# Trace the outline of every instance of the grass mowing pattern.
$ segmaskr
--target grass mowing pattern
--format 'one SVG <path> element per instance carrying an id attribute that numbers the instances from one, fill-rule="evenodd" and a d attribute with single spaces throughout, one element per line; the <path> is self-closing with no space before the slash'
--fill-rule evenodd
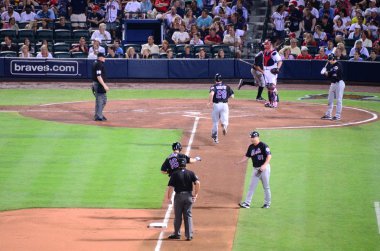
<path id="1" fill-rule="evenodd" d="M 163 160 L 170 151 L 170 144 L 181 138 L 181 131 L 177 130 L 133 129 L 61 124 L 25 118 L 13 113 L 1 113 L 0 118 L 2 129 L 0 133 L 0 210 L 36 207 L 81 207 L 138 208 L 160 208 L 163 200 L 167 179 L 159 170 Z"/>

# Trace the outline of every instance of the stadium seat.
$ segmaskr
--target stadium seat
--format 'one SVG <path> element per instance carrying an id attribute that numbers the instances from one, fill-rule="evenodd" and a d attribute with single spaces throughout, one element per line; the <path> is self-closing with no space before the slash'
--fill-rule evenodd
<path id="1" fill-rule="evenodd" d="M 84 37 L 86 40 L 87 42 L 90 38 L 90 34 L 88 30 L 73 30 L 72 33 L 72 39 L 77 41 L 78 40 L 82 37 Z"/>
<path id="2" fill-rule="evenodd" d="M 55 42 L 62 42 L 66 41 L 71 40 L 71 31 L 69 30 L 62 29 L 58 29 L 54 31 L 54 38 Z"/>
<path id="3" fill-rule="evenodd" d="M 26 25 L 30 24 L 28 23 L 30 22 L 19 22 L 18 25 L 19 29 L 25 29 Z"/>
<path id="4" fill-rule="evenodd" d="M 211 53 L 211 47 L 208 45 L 194 45 L 194 52 L 197 53 L 198 53 L 201 48 L 204 48 L 206 53 L 208 54 Z"/>
<path id="5" fill-rule="evenodd" d="M 71 54 L 68 52 L 55 52 L 53 56 L 55 58 L 71 58 Z"/>
<path id="6" fill-rule="evenodd" d="M 176 45 L 176 48 L 174 52 L 179 53 L 183 53 L 185 51 L 184 47 L 185 49 L 185 44 L 178 44 L 180 45 Z"/>
<path id="7" fill-rule="evenodd" d="M 353 47 L 355 44 L 356 40 L 354 39 L 345 39 L 344 42 L 346 47 Z"/>
<path id="8" fill-rule="evenodd" d="M 18 57 L 17 52 L 13 51 L 1 51 L 0 53 L 0 57 Z"/>
<path id="9" fill-rule="evenodd" d="M 55 43 L 53 48 L 54 52 L 68 52 L 70 49 L 70 44 L 69 44 L 62 42 L 58 42 L 60 43 Z"/>
<path id="10" fill-rule="evenodd" d="M 81 52 L 72 52 L 71 55 L 72 58 L 86 58 L 89 56 L 85 53 Z"/>
<path id="11" fill-rule="evenodd" d="M 20 29 L 18 32 L 18 40 L 19 42 L 23 42 L 25 38 L 27 38 L 32 42 L 36 41 L 35 40 L 35 35 L 33 30 L 25 29 Z"/>
<path id="12" fill-rule="evenodd" d="M 141 47 L 143 47 L 139 44 L 124 44 L 123 47 L 125 53 L 129 47 L 133 47 L 134 48 L 136 53 L 141 53 Z"/>
<path id="13" fill-rule="evenodd" d="M 159 58 L 167 58 L 167 53 L 160 53 L 159 56 Z"/>
<path id="14" fill-rule="evenodd" d="M 307 46 L 309 54 L 313 55 L 313 56 L 319 53 L 319 47 L 317 46 Z"/>
<path id="15" fill-rule="evenodd" d="M 12 38 L 12 42 L 13 41 L 17 40 L 17 35 L 16 30 L 10 29 L 0 29 L 0 41 L 4 41 L 4 37 L 7 36 Z"/>
<path id="16" fill-rule="evenodd" d="M 229 46 L 227 45 L 213 45 L 211 48 L 212 55 L 213 54 L 217 54 L 220 49 L 224 49 L 223 50 L 225 54 L 225 58 L 231 58 L 232 54 L 232 53 Z"/>
<path id="17" fill-rule="evenodd" d="M 40 47 L 41 49 L 42 43 L 40 42 L 36 44 L 35 47 L 35 52 L 40 52 Z M 53 45 L 50 43 L 48 43 L 48 48 L 49 52 L 53 52 Z"/>
<path id="18" fill-rule="evenodd" d="M 53 41 L 53 31 L 51 30 L 37 30 L 36 33 L 36 39 L 39 41 L 45 40 L 49 41 Z"/>

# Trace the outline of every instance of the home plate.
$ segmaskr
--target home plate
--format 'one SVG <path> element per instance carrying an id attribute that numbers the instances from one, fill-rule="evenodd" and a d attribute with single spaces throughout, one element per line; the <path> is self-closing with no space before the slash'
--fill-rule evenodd
<path id="1" fill-rule="evenodd" d="M 167 224 L 166 224 L 162 222 L 155 222 L 151 223 L 146 227 L 151 228 L 167 228 Z"/>

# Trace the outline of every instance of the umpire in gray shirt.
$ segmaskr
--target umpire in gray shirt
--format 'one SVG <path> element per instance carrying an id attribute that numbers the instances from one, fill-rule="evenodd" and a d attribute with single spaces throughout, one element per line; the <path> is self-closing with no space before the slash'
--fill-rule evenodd
<path id="1" fill-rule="evenodd" d="M 182 222 L 182 214 L 184 218 L 185 232 L 186 240 L 191 241 L 193 237 L 192 207 L 197 198 L 200 187 L 200 183 L 198 178 L 195 173 L 191 171 L 186 169 L 186 159 L 179 159 L 179 170 L 173 173 L 170 178 L 168 185 L 168 200 L 171 201 L 173 191 L 175 191 L 174 202 L 175 219 L 174 220 L 174 233 L 167 238 L 172 239 L 180 239 L 181 235 L 180 230 Z"/>

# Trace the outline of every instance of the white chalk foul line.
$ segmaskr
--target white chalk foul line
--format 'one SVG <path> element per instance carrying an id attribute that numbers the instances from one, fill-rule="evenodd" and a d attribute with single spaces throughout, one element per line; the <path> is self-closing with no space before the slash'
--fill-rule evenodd
<path id="1" fill-rule="evenodd" d="M 377 221 L 379 232 L 380 235 L 380 202 L 374 202 L 375 208 L 375 210 Z"/>
<path id="2" fill-rule="evenodd" d="M 195 135 L 200 118 L 201 117 L 195 117 L 194 123 L 193 126 L 186 150 L 185 154 L 188 155 L 189 155 L 191 150 L 192 144 L 194 140 Z M 174 194 L 173 192 L 171 199 L 172 203 L 168 205 L 168 207 L 164 217 L 163 224 L 167 226 L 169 221 L 170 215 L 172 211 L 173 208 Z M 162 247 L 162 242 L 164 235 L 164 231 L 161 231 L 156 244 L 155 251 L 160 251 L 161 245 Z"/>

